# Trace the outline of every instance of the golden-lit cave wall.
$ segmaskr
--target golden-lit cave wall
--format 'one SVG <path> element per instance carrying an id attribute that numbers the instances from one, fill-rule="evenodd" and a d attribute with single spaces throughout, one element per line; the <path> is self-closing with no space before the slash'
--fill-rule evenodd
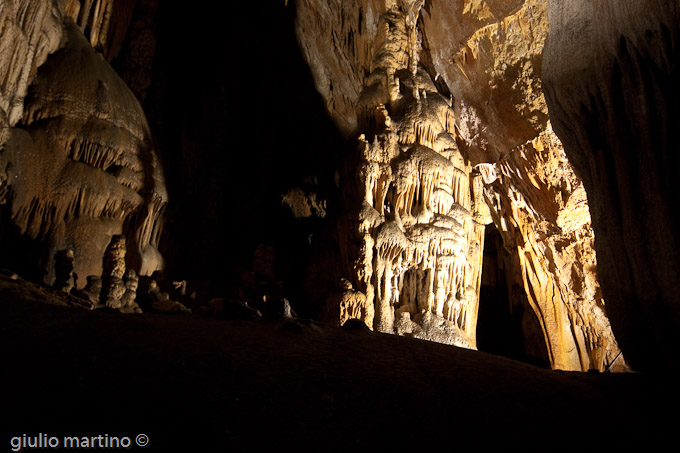
<path id="1" fill-rule="evenodd" d="M 606 316 L 605 302 L 600 291 L 588 205 L 582 183 L 574 173 L 551 126 L 540 80 L 543 50 L 548 33 L 547 0 L 486 1 L 369 1 L 297 0 L 297 36 L 328 109 L 340 131 L 356 140 L 357 151 L 342 175 L 343 198 L 347 211 L 338 223 L 338 237 L 341 247 L 337 292 L 328 296 L 329 314 L 338 323 L 355 316 L 378 330 L 474 347 L 485 224 L 493 222 L 502 235 L 504 246 L 519 258 L 518 278 L 542 329 L 552 368 L 572 370 L 605 369 L 611 365 L 626 367 Z"/>

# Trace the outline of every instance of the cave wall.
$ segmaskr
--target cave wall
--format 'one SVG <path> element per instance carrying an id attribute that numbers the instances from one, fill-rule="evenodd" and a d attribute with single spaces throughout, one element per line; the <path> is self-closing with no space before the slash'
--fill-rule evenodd
<path id="1" fill-rule="evenodd" d="M 2 239 L 2 257 L 4 262 L 12 253 L 8 250 L 7 240 L 9 223 L 8 203 L 12 197 L 12 185 L 18 175 L 14 174 L 16 146 L 12 147 L 10 143 L 20 141 L 23 137 L 27 142 L 25 135 L 18 133 L 14 126 L 23 118 L 24 102 L 28 88 L 36 73 L 38 67 L 44 63 L 50 53 L 60 47 L 63 34 L 62 13 L 50 2 L 29 2 L 7 1 L 0 5 L 0 62 L 0 147 L 0 215 Z M 17 253 L 29 253 L 25 249 Z"/>
<path id="2" fill-rule="evenodd" d="M 677 367 L 680 313 L 679 239 L 677 233 L 678 190 L 675 181 L 679 158 L 672 134 L 680 124 L 678 79 L 680 7 L 677 2 L 649 1 L 590 2 L 571 0 L 549 2 L 550 38 L 545 52 L 543 74 L 550 114 L 555 130 L 563 142 L 567 156 L 582 180 L 588 195 L 596 241 L 599 274 L 612 325 L 631 363 L 641 369 Z"/>

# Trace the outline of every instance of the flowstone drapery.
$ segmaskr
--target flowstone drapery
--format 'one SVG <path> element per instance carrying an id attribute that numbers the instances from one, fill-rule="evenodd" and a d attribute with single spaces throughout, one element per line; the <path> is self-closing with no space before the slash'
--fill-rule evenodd
<path id="1" fill-rule="evenodd" d="M 125 235 L 128 245 L 127 263 L 144 276 L 164 267 L 164 261 L 158 249 L 163 223 L 163 213 L 168 200 L 163 174 L 144 111 L 132 92 L 67 15 L 61 2 L 19 2 L 4 2 L 0 10 L 3 20 L 0 28 L 3 44 L 0 59 L 5 76 L 0 89 L 0 202 L 8 205 L 8 224 L 17 234 L 38 244 L 27 258 L 48 283 L 54 280 L 53 256 L 57 250 L 71 249 L 74 255 L 75 287 L 85 287 L 87 275 L 101 275 L 104 250 L 114 235 Z"/>

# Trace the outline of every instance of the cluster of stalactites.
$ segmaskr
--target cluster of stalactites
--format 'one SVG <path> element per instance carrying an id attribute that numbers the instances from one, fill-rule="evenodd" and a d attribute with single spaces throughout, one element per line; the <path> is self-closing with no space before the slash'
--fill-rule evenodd
<path id="1" fill-rule="evenodd" d="M 126 36 L 127 26 L 132 17 L 138 2 L 133 1 L 97 0 L 60 0 L 60 5 L 63 15 L 71 18 L 83 32 L 93 48 L 101 52 L 109 62 L 118 55 Z"/>
<path id="2" fill-rule="evenodd" d="M 366 303 L 375 307 L 374 327 L 380 331 L 401 333 L 395 321 L 404 317 L 415 320 L 435 317 L 448 325 L 446 329 L 457 332 L 458 340 L 432 334 L 438 340 L 474 348 L 484 226 L 488 216 L 481 212 L 482 184 L 457 146 L 453 112 L 449 100 L 440 94 L 426 71 L 414 64 L 414 22 L 407 20 L 406 12 L 394 9 L 385 15 L 379 28 L 384 35 L 376 41 L 380 48 L 375 54 L 372 69 L 357 105 L 358 122 L 364 133 L 359 138 L 362 161 L 358 174 L 363 183 L 363 206 L 359 220 L 359 229 L 364 236 L 363 255 L 355 260 L 358 270 L 355 280 L 366 287 Z M 424 330 L 424 323 L 415 329 Z"/>

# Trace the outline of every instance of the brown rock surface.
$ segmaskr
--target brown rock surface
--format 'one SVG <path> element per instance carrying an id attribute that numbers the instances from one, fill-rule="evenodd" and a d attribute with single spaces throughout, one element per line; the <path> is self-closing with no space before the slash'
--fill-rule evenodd
<path id="1" fill-rule="evenodd" d="M 546 128 L 548 117 L 540 79 L 543 47 L 548 34 L 547 0 L 457 0 L 453 1 L 431 1 L 422 13 L 424 43 L 431 53 L 432 73 L 443 80 L 452 94 L 457 118 L 457 125 L 466 141 L 473 163 L 494 162 L 510 150 L 536 137 L 538 133 Z"/>
<path id="2" fill-rule="evenodd" d="M 105 61 L 85 40 L 81 32 L 66 19 L 65 24 L 53 26 L 61 33 L 62 45 L 33 75 L 26 97 L 22 100 L 22 118 L 10 122 L 2 152 L 9 175 L 11 219 L 18 232 L 43 244 L 47 250 L 32 258 L 43 261 L 49 281 L 52 277 L 51 260 L 45 259 L 59 249 L 72 248 L 75 255 L 75 273 L 79 276 L 78 287 L 83 287 L 86 275 L 100 275 L 103 252 L 113 234 L 125 234 L 129 245 L 128 262 L 144 276 L 163 266 L 163 260 L 157 249 L 162 222 L 161 217 L 167 199 L 162 172 L 152 146 L 152 141 L 144 113 L 135 97 Z M 13 66 L 32 65 L 29 59 L 16 61 Z M 14 95 L 19 97 L 21 89 L 15 87 Z M 52 9 L 51 13 L 58 17 L 58 10 Z"/>
<path id="3" fill-rule="evenodd" d="M 542 329 L 552 366 L 561 369 L 604 370 L 615 360 L 625 370 L 625 361 L 617 357 L 620 351 L 606 316 L 605 304 L 597 278 L 597 265 L 587 199 L 582 185 L 567 161 L 561 143 L 549 128 L 535 139 L 505 155 L 491 168 L 483 167 L 488 182 L 485 194 L 506 248 L 512 251 L 517 265 L 515 280 L 521 282 Z"/>
<path id="4" fill-rule="evenodd" d="M 123 278 L 126 271 L 125 257 L 126 259 L 126 242 L 124 237 L 120 235 L 114 235 L 111 240 L 104 253 L 102 267 L 102 287 L 100 299 L 101 304 L 111 308 L 118 309 L 124 306 L 121 300 L 126 291 L 126 287 Z"/>
<path id="5" fill-rule="evenodd" d="M 581 178 L 588 195 L 596 241 L 599 275 L 613 327 L 633 365 L 642 368 L 676 366 L 680 341 L 680 241 L 677 232 L 678 193 L 675 170 L 679 165 L 677 149 L 673 135 L 680 125 L 679 55 L 678 50 L 680 8 L 677 2 L 649 1 L 590 2 L 572 0 L 548 2 L 551 33 L 545 55 L 543 71 L 550 113 L 555 130 L 563 141 L 567 156 Z"/>
<path id="6" fill-rule="evenodd" d="M 23 117 L 23 103 L 28 87 L 32 80 L 38 67 L 43 64 L 48 55 L 59 47 L 63 34 L 62 17 L 59 11 L 51 1 L 33 2 L 18 0 L 8 0 L 1 3 L 0 11 L 0 75 L 0 126 L 4 130 L 9 126 L 13 126 Z M 0 135 L 0 147 L 4 142 L 4 137 Z"/>
<path id="7" fill-rule="evenodd" d="M 109 61 L 118 54 L 122 46 L 135 10 L 138 0 L 58 0 L 64 14 L 72 19 L 86 35 L 92 47 L 102 52 L 103 56 Z"/>
<path id="8" fill-rule="evenodd" d="M 69 249 L 57 251 L 54 258 L 55 264 L 55 278 L 54 287 L 64 292 L 68 293 L 74 288 L 74 254 L 72 250 Z"/>

